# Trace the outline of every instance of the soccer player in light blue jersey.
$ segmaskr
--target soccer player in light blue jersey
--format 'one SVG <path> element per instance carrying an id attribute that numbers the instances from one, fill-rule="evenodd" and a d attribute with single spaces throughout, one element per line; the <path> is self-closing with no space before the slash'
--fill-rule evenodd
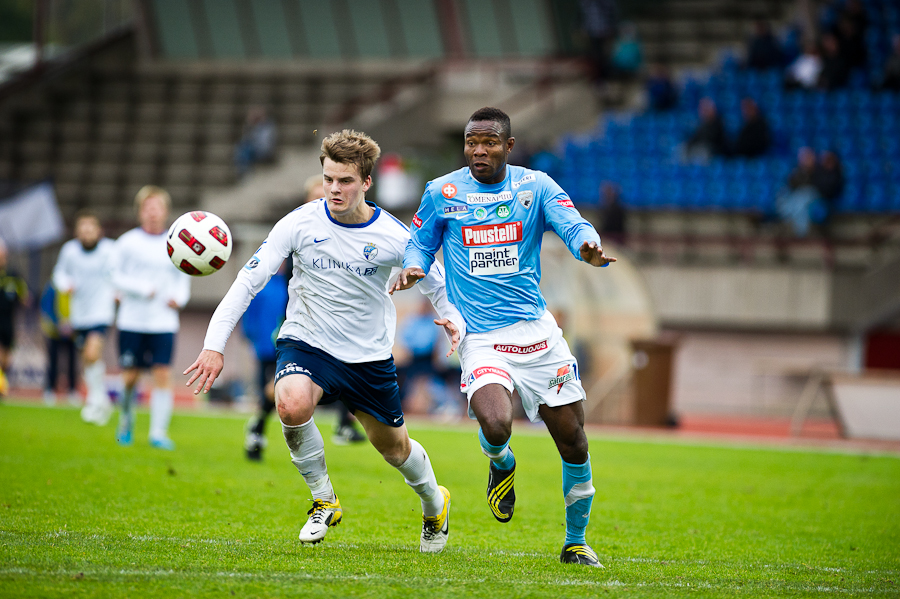
<path id="1" fill-rule="evenodd" d="M 566 537 L 560 561 L 603 567 L 584 538 L 594 492 L 582 402 L 585 398 L 577 364 L 540 291 L 540 252 L 543 233 L 551 229 L 565 242 L 575 257 L 599 268 L 617 260 L 604 254 L 598 233 L 580 215 L 564 190 L 545 173 L 506 164 L 514 145 L 509 117 L 497 108 L 481 108 L 472 115 L 466 125 L 464 154 L 469 165 L 428 183 L 415 216 L 402 271 L 391 291 L 406 289 L 427 275 L 435 260 L 435 253 L 443 246 L 448 297 L 463 315 L 468 333 L 458 348 L 462 369 L 461 390 L 468 395 L 470 417 L 478 419 L 481 448 L 490 460 L 487 500 L 496 520 L 507 523 L 512 517 L 515 503 L 514 481 L 516 460 L 509 446 L 512 427 L 512 390 L 518 391 L 527 415 L 534 422 L 544 421 L 561 454 L 566 517 Z"/>

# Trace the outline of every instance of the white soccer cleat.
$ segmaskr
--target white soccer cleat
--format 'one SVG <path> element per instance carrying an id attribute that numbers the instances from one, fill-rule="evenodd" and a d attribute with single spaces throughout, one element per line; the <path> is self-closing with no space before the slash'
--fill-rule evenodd
<path id="1" fill-rule="evenodd" d="M 440 486 L 438 487 L 444 498 L 444 507 L 440 515 L 429 517 L 423 515 L 423 525 L 420 543 L 420 552 L 429 553 L 439 553 L 445 548 L 449 535 L 450 492 L 444 487 Z"/>
<path id="2" fill-rule="evenodd" d="M 327 533 L 328 527 L 337 525 L 342 520 L 342 510 L 339 499 L 336 496 L 334 503 L 326 502 L 320 499 L 314 499 L 312 508 L 307 512 L 310 516 L 308 520 L 299 533 L 299 540 L 303 543 L 315 544 L 321 542 Z"/>

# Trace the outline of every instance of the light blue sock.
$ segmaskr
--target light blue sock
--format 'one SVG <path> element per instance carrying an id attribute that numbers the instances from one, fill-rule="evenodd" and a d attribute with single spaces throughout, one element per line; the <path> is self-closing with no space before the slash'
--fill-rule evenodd
<path id="1" fill-rule="evenodd" d="M 483 453 L 490 458 L 495 465 L 502 470 L 509 470 L 515 466 L 515 459 L 513 454 L 508 447 L 509 441 L 500 446 L 491 445 L 486 439 L 480 428 L 478 435 Z"/>
<path id="2" fill-rule="evenodd" d="M 572 464 L 562 461 L 562 472 L 563 490 L 566 506 L 566 537 L 565 544 L 576 543 L 585 544 L 585 532 L 589 519 L 592 502 L 595 491 L 592 485 L 592 478 L 590 462 L 590 456 L 584 464 Z"/>

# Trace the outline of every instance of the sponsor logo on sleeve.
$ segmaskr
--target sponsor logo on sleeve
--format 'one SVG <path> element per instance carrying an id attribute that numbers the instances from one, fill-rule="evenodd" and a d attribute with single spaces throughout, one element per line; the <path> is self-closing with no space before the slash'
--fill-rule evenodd
<path id="1" fill-rule="evenodd" d="M 467 214 L 468 210 L 468 205 L 454 205 L 452 206 L 448 206 L 444 208 L 444 215 L 448 217 L 454 217 L 458 218 Z"/>
<path id="2" fill-rule="evenodd" d="M 501 218 L 505 218 L 509 216 L 511 212 L 510 208 L 504 204 L 497 207 L 496 212 L 497 217 Z"/>
<path id="3" fill-rule="evenodd" d="M 516 198 L 521 205 L 525 208 L 528 209 L 533 202 L 533 192 L 529 190 L 524 190 L 516 193 Z"/>
<path id="4" fill-rule="evenodd" d="M 456 186 L 451 183 L 447 183 L 442 187 L 441 192 L 444 197 L 448 199 L 451 199 L 456 196 L 457 192 Z"/>
<path id="5" fill-rule="evenodd" d="M 516 221 L 511 223 L 487 225 L 463 226 L 462 229 L 463 245 L 467 247 L 517 243 L 522 241 L 523 229 L 522 221 Z"/>
<path id="6" fill-rule="evenodd" d="M 557 394 L 559 394 L 563 385 L 570 381 L 578 379 L 577 367 L 577 363 L 560 367 L 557 371 L 557 375 L 549 380 L 548 389 L 552 389 L 555 385 L 557 388 Z"/>
<path id="7" fill-rule="evenodd" d="M 575 206 L 571 199 L 567 198 L 559 200 L 557 200 L 557 203 L 562 206 L 565 207 L 571 208 L 575 208 Z"/>
<path id="8" fill-rule="evenodd" d="M 528 355 L 547 349 L 548 345 L 548 340 L 544 340 L 533 344 L 525 346 L 509 344 L 494 344 L 493 349 L 499 352 L 520 355 Z"/>
<path id="9" fill-rule="evenodd" d="M 254 255 L 248 262 L 244 267 L 244 269 L 249 271 L 254 269 L 258 266 L 259 262 L 259 259 Z"/>
<path id="10" fill-rule="evenodd" d="M 363 254 L 366 260 L 370 261 L 377 255 L 378 251 L 374 243 L 367 243 L 363 250 Z"/>
<path id="11" fill-rule="evenodd" d="M 523 184 L 535 181 L 535 176 L 533 173 L 529 173 L 522 178 L 518 181 L 512 182 L 511 186 L 513 189 L 517 189 Z"/>
<path id="12" fill-rule="evenodd" d="M 468 193 L 466 196 L 466 200 L 467 204 L 486 204 L 511 200 L 513 196 L 511 191 L 505 191 L 496 194 L 492 193 Z"/>
<path id="13" fill-rule="evenodd" d="M 514 273 L 519 271 L 518 245 L 483 248 L 470 248 L 469 252 L 470 268 L 470 273 L 475 276 L 484 276 L 500 274 Z"/>
<path id="14" fill-rule="evenodd" d="M 413 223 L 416 227 L 421 228 L 423 223 L 422 222 L 421 218 L 416 214 L 413 219 Z"/>

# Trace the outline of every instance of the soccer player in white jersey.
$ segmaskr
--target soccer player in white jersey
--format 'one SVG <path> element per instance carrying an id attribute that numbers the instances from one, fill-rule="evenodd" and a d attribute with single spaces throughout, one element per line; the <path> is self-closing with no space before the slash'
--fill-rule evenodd
<path id="1" fill-rule="evenodd" d="M 135 200 L 140 226 L 125 233 L 114 243 L 112 274 L 120 302 L 116 322 L 119 333 L 119 350 L 124 389 L 116 438 L 119 444 L 132 445 L 136 388 L 141 371 L 150 369 L 154 385 L 150 397 L 150 445 L 159 449 L 174 450 L 174 443 L 169 439 L 168 431 L 173 409 L 173 393 L 170 368 L 175 335 L 179 329 L 179 312 L 190 298 L 190 277 L 177 269 L 169 259 L 166 249 L 166 231 L 171 200 L 165 189 L 154 186 L 144 186 L 137 194 Z"/>
<path id="2" fill-rule="evenodd" d="M 106 366 L 102 357 L 105 335 L 115 316 L 114 292 L 110 275 L 111 258 L 114 242 L 102 236 L 102 228 L 98 217 L 90 212 L 80 212 L 75 219 L 75 238 L 63 244 L 52 274 L 53 283 L 57 290 L 70 295 L 70 323 L 74 331 L 75 346 L 80 350 L 84 372 L 83 376 L 87 392 L 81 416 L 84 421 L 104 426 L 114 411 L 105 387 Z"/>
<path id="3" fill-rule="evenodd" d="M 381 150 L 375 141 L 363 133 L 344 129 L 323 139 L 321 157 L 325 197 L 301 206 L 280 220 L 237 278 L 212 317 L 201 354 L 184 374 L 195 371 L 186 384 L 198 381 L 195 393 L 210 387 L 223 368 L 226 340 L 254 295 L 262 289 L 288 255 L 294 261 L 286 317 L 277 338 L 276 405 L 291 458 L 312 493 L 313 503 L 298 537 L 302 543 L 318 543 L 342 517 L 342 508 L 326 469 L 323 439 L 312 418 L 316 404 L 342 400 L 363 425 L 370 441 L 389 464 L 397 469 L 421 500 L 423 515 L 420 552 L 442 552 L 449 534 L 450 493 L 438 484 L 426 450 L 407 434 L 391 352 L 395 335 L 396 313 L 387 291 L 392 270 L 399 270 L 409 235 L 408 227 L 364 198 L 372 183 L 371 173 Z M 435 323 L 444 327 L 452 339 L 452 353 L 465 333 L 462 318 L 447 298 L 441 269 L 436 267 L 422 283 L 422 291 L 430 298 L 440 317 Z"/>
<path id="4" fill-rule="evenodd" d="M 435 253 L 443 246 L 448 294 L 466 320 L 468 334 L 459 347 L 462 370 L 461 390 L 468 395 L 470 417 L 478 419 L 481 448 L 490 460 L 487 501 L 497 521 L 508 522 L 513 516 L 515 459 L 509 445 L 512 427 L 512 391 L 516 389 L 532 422 L 544 421 L 561 455 L 566 518 L 566 537 L 560 557 L 562 562 L 601 566 L 596 555 L 586 542 L 585 533 L 594 492 L 582 402 L 585 398 L 576 362 L 540 291 L 540 251 L 543 232 L 553 230 L 567 245 L 575 257 L 594 266 L 605 266 L 616 259 L 604 255 L 597 232 L 581 217 L 568 195 L 545 173 L 506 164 L 514 145 L 509 117 L 497 108 L 484 108 L 474 113 L 466 126 L 464 152 L 468 166 L 428 183 L 416 214 L 401 273 L 391 291 L 408 288 L 434 268 Z"/>

